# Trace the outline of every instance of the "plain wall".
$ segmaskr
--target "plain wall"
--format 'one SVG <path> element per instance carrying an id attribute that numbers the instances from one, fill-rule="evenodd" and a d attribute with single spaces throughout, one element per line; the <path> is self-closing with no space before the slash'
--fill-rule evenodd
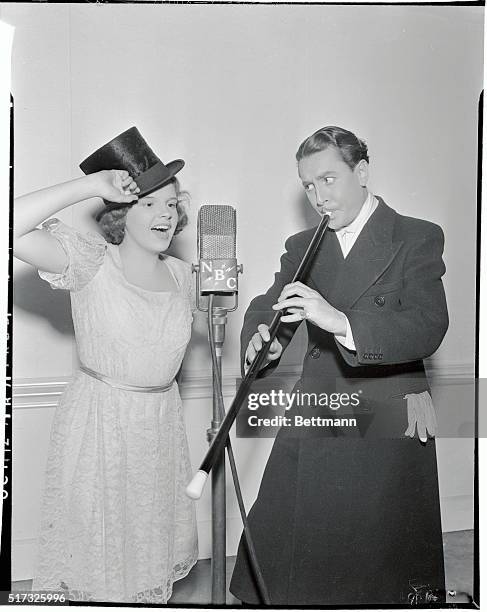
<path id="1" fill-rule="evenodd" d="M 473 373 L 475 329 L 475 277 L 478 101 L 482 85 L 483 8 L 454 6 L 365 6 L 20 4 L 0 5 L 0 19 L 15 26 L 12 86 L 15 103 L 15 194 L 20 194 L 81 175 L 77 164 L 96 148 L 131 125 L 136 125 L 164 162 L 181 156 L 188 164 L 180 174 L 182 186 L 191 192 L 190 226 L 174 242 L 174 252 L 188 261 L 196 260 L 196 218 L 199 205 L 225 203 L 236 206 L 238 218 L 238 256 L 245 269 L 240 281 L 240 308 L 230 316 L 224 353 L 224 373 L 229 381 L 238 373 L 238 339 L 245 308 L 252 297 L 270 286 L 287 236 L 318 222 L 304 200 L 298 180 L 294 153 L 302 139 L 324 124 L 338 124 L 351 129 L 368 142 L 371 161 L 370 188 L 399 212 L 440 223 L 445 233 L 446 288 L 451 326 L 431 366 L 451 377 Z M 69 311 L 69 295 L 50 289 L 29 266 L 16 261 L 15 282 L 14 373 L 17 381 L 52 383 L 70 376 L 77 362 Z M 440 487 L 445 496 L 471 498 L 472 456 L 464 440 L 453 450 L 453 440 L 439 440 Z M 267 440 L 239 440 L 237 445 L 248 503 L 254 497 L 271 443 Z M 202 456 L 211 407 L 211 397 L 206 392 L 184 403 L 193 463 L 197 465 Z M 194 335 L 185 360 L 184 375 L 189 381 L 209 376 L 209 358 L 202 316 L 196 319 Z M 34 434 L 48 436 L 49 418 L 39 418 L 38 408 L 23 408 L 17 452 L 31 453 Z M 84 229 L 95 228 L 91 215 L 101 204 L 90 200 L 62 212 L 59 217 Z M 24 539 L 35 538 L 35 520 L 24 512 L 16 527 Z M 459 518 L 443 517 L 450 529 L 471 528 L 470 509 Z M 18 461 L 18 484 L 30 481 L 30 456 Z M 26 501 L 18 493 L 18 507 L 28 502 L 36 514 L 37 498 Z M 299 364 L 299 341 L 295 353 L 286 357 L 289 364 Z M 207 521 L 209 509 L 205 504 L 199 522 Z M 232 497 L 228 515 L 237 516 Z M 45 448 L 44 440 L 40 445 L 40 466 Z M 460 458 L 452 471 L 450 457 Z"/>
<path id="2" fill-rule="evenodd" d="M 325 123 L 346 126 L 368 141 L 371 159 L 371 189 L 398 211 L 438 222 L 445 231 L 446 288 L 451 317 L 450 329 L 436 357 L 445 362 L 473 363 L 477 144 L 477 106 L 482 84 L 482 7 L 194 5 L 2 5 L 0 18 L 17 26 L 13 56 L 13 91 L 15 98 L 15 192 L 19 194 L 80 175 L 77 164 L 95 148 L 134 123 L 165 162 L 180 156 L 188 162 L 180 178 L 192 195 L 191 225 L 177 241 L 177 251 L 190 261 L 196 260 L 195 221 L 197 208 L 204 203 L 232 203 L 238 210 L 238 257 L 245 267 L 240 294 L 241 308 L 231 317 L 226 348 L 226 368 L 238 368 L 237 341 L 245 304 L 271 283 L 286 236 L 317 221 L 304 207 L 293 155 L 301 139 Z M 69 341 L 44 321 L 49 317 L 43 303 L 32 313 L 32 283 L 22 284 L 26 272 L 21 265 L 18 275 L 15 358 L 17 378 L 70 374 Z M 83 204 L 63 213 L 86 228 L 91 222 L 88 214 L 97 204 Z M 186 367 L 198 370 L 206 360 L 206 346 L 192 349 Z"/>

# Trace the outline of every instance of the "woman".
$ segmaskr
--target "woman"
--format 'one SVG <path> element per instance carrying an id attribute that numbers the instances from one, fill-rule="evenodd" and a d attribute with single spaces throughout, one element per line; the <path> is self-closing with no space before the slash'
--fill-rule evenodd
<path id="1" fill-rule="evenodd" d="M 38 567 L 33 590 L 66 590 L 70 599 L 109 602 L 166 603 L 171 595 L 173 582 L 184 577 L 197 560 L 197 540 L 194 507 L 184 494 L 190 468 L 180 397 L 175 379 L 190 338 L 192 317 L 190 266 L 164 253 L 187 221 L 175 175 L 185 165 L 181 159 L 165 165 L 153 153 L 135 127 L 131 128 L 91 155 L 81 166 L 87 176 L 21 197 L 16 202 L 15 255 L 39 269 L 39 275 L 54 287 L 71 291 L 72 310 L 80 367 L 59 403 L 53 422 L 42 512 Z M 44 223 L 41 230 L 34 229 L 40 222 L 75 202 L 98 196 L 105 200 L 106 208 L 98 217 L 109 242 L 97 234 L 81 233 L 54 218 Z"/>

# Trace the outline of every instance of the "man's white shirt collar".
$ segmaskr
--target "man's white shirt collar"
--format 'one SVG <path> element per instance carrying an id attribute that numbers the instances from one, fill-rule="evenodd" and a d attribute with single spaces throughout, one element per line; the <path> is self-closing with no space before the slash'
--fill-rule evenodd
<path id="1" fill-rule="evenodd" d="M 370 217 L 378 206 L 378 199 L 371 193 L 369 191 L 367 197 L 358 214 L 354 220 L 349 225 L 342 228 L 335 232 L 339 241 L 344 257 L 346 257 L 354 244 L 360 233 Z"/>

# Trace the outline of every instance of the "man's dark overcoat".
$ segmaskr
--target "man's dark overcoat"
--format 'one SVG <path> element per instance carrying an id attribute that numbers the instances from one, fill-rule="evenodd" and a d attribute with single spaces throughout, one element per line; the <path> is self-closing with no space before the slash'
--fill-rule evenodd
<path id="1" fill-rule="evenodd" d="M 333 410 L 318 405 L 292 408 L 285 416 L 339 416 L 356 414 L 358 427 L 282 427 L 276 439 L 249 519 L 257 553 L 273 605 L 388 604 L 428 603 L 444 596 L 444 570 L 435 442 L 432 438 L 425 444 L 404 435 L 408 425 L 406 395 L 429 391 L 422 360 L 437 351 L 449 324 L 443 285 L 443 231 L 433 223 L 400 215 L 378 198 L 380 202 L 345 259 L 334 231 L 327 231 L 305 283 L 349 318 L 356 351 L 347 350 L 331 334 L 307 322 L 309 342 L 300 379 L 294 389 L 303 392 L 360 392 L 360 406 Z M 314 230 L 308 230 L 289 237 L 276 280 L 266 294 L 253 299 L 247 311 L 242 332 L 242 355 L 259 323 L 268 323 L 274 314 L 271 308 L 300 263 Z M 243 602 L 260 603 L 244 545 L 241 541 L 230 589 Z M 282 325 L 278 338 L 286 348 L 298 324 Z M 275 363 L 264 372 L 272 372 Z"/>

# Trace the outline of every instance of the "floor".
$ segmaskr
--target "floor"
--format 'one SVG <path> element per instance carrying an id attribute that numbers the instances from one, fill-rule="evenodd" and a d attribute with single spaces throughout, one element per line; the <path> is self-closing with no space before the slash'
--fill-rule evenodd
<path id="1" fill-rule="evenodd" d="M 452 603 L 464 603 L 470 601 L 468 595 L 472 596 L 473 590 L 473 583 L 474 533 L 472 530 L 453 532 L 443 534 L 446 585 L 447 591 L 458 591 L 456 596 L 450 595 L 447 600 Z"/>
<path id="2" fill-rule="evenodd" d="M 444 543 L 446 586 L 449 593 L 446 601 L 453 604 L 467 603 L 473 590 L 473 545 L 474 541 L 473 530 L 446 533 L 443 537 Z M 211 567 L 210 560 L 200 560 L 187 577 L 175 583 L 172 597 L 169 603 L 178 605 L 193 604 L 207 605 L 211 603 Z M 30 591 L 31 580 L 14 582 L 12 586 L 12 591 Z M 236 557 L 228 557 L 227 562 L 227 585 L 229 583 Z M 227 606 L 239 606 L 239 601 L 232 595 L 227 592 Z"/>

